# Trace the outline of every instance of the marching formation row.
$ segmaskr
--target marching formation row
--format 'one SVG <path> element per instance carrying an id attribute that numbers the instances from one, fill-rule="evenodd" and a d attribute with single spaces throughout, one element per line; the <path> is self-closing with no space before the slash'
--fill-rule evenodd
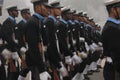
<path id="1" fill-rule="evenodd" d="M 101 29 L 100 25 L 99 25 L 95 23 L 93 18 L 89 18 L 85 12 L 79 12 L 75 10 L 72 10 L 68 8 L 62 7 L 59 2 L 53 2 L 49 5 L 47 0 L 32 0 L 34 11 L 35 13 L 31 16 L 30 10 L 27 8 L 20 10 L 17 9 L 17 6 L 12 6 L 8 8 L 7 9 L 9 16 L 3 23 L 1 26 L 0 31 L 0 37 L 2 42 L 0 46 L 0 80 L 25 80 L 26 77 L 29 71 L 31 71 L 31 80 L 90 80 L 90 79 L 87 75 L 97 71 L 98 72 L 99 70 L 98 65 L 100 68 L 101 62 L 102 57 L 103 59 L 103 52 L 101 40 L 101 32 L 100 34 Z M 23 19 L 18 23 L 17 24 L 15 18 L 19 17 L 18 16 L 19 10 Z M 7 71 L 5 67 L 7 64 Z"/>

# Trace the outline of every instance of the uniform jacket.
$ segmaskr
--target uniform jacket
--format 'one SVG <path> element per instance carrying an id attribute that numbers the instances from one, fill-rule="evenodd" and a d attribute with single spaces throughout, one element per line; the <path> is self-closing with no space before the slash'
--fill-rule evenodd
<path id="1" fill-rule="evenodd" d="M 25 36 L 25 25 L 26 23 L 22 20 L 18 23 L 17 27 L 18 25 L 18 41 L 20 48 L 23 47 L 25 47 L 25 38 L 24 40 Z"/>
<path id="2" fill-rule="evenodd" d="M 66 56 L 71 55 L 71 53 L 68 47 L 67 38 L 68 40 L 68 26 L 67 22 L 63 19 L 61 19 L 58 24 L 59 25 L 57 25 L 59 30 L 58 33 L 58 37 L 60 49 L 60 52 Z"/>
<path id="3" fill-rule="evenodd" d="M 14 37 L 16 38 L 17 25 L 16 25 L 15 21 L 14 21 L 9 18 L 7 18 L 3 23 L 2 32 L 3 30 L 3 38 L 7 43 L 8 44 L 7 48 L 12 51 L 13 51 L 13 52 L 17 50 L 19 46 L 18 45 L 14 40 L 13 36 Z"/>
<path id="4" fill-rule="evenodd" d="M 40 73 L 44 71 L 45 70 L 44 65 L 42 58 L 43 57 L 39 54 L 41 54 L 39 50 L 39 46 L 38 48 L 39 43 L 43 42 L 42 41 L 42 37 L 41 28 L 43 25 L 42 20 L 43 19 L 34 14 L 31 18 L 30 16 L 30 18 L 27 22 L 25 28 L 26 26 L 25 31 L 25 39 L 28 45 L 28 50 L 26 54 L 26 58 L 27 56 L 26 61 L 26 62 L 28 66 L 36 66 L 39 70 Z"/>
<path id="5" fill-rule="evenodd" d="M 53 16 L 49 16 L 46 22 L 46 26 L 48 30 L 48 45 L 49 43 L 48 48 L 48 53 L 50 62 L 56 67 L 60 68 L 60 64 L 59 63 L 61 60 L 60 53 L 58 49 L 59 45 L 57 46 L 56 40 L 58 40 L 58 37 L 56 37 L 58 28 L 57 25 L 57 21 Z"/>
<path id="6" fill-rule="evenodd" d="M 105 56 L 120 57 L 120 36 L 119 38 L 120 32 L 120 28 L 119 23 L 120 25 L 119 21 L 116 20 L 111 18 L 108 18 L 108 19 L 103 29 L 102 34 L 102 40 L 103 44 L 104 54 Z"/>

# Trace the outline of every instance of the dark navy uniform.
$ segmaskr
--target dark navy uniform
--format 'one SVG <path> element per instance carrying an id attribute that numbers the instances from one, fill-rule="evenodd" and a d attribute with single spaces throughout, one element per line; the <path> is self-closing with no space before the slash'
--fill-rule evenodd
<path id="1" fill-rule="evenodd" d="M 48 15 L 47 14 L 47 11 L 46 13 L 46 14 L 43 14 L 43 12 L 39 13 L 39 11 L 40 10 L 36 9 L 41 7 L 36 7 L 36 6 L 40 6 L 42 5 L 46 8 L 48 1 L 49 0 L 34 0 L 30 1 L 32 2 L 34 7 L 35 7 L 35 12 L 32 17 L 29 17 L 31 18 L 27 21 L 26 25 L 25 34 L 25 39 L 28 45 L 28 51 L 26 53 L 26 62 L 28 67 L 31 71 L 33 75 L 32 76 L 32 80 L 40 80 L 38 79 L 44 80 L 43 77 L 44 75 L 46 79 L 47 80 L 47 78 L 48 75 L 50 75 L 47 72 L 46 72 L 44 63 L 43 60 L 43 54 L 44 54 L 42 50 L 43 50 L 43 46 L 42 43 L 44 43 L 45 45 L 44 39 L 45 41 L 44 37 L 45 37 L 43 33 L 46 33 L 44 32 L 43 31 L 44 23 L 44 19 L 43 15 Z M 47 73 L 48 74 L 47 77 L 46 74 L 44 73 Z M 43 10 L 43 8 L 40 9 Z M 45 10 L 46 12 L 47 10 L 47 9 Z"/>
<path id="2" fill-rule="evenodd" d="M 46 26 L 48 29 L 48 52 L 50 63 L 56 67 L 54 68 L 59 68 L 62 66 L 58 63 L 61 61 L 60 52 L 59 53 L 57 45 L 56 40 L 58 39 L 56 35 L 57 35 L 56 31 L 57 33 L 57 23 L 56 25 L 57 20 L 52 16 L 49 16 L 46 22 Z"/>
<path id="3" fill-rule="evenodd" d="M 4 39 L 7 43 L 7 47 L 6 48 L 11 51 L 14 52 L 18 51 L 19 47 L 19 45 L 15 42 L 13 36 L 14 38 L 16 34 L 15 34 L 17 27 L 16 29 L 17 25 L 14 18 L 10 17 L 8 18 L 4 21 L 3 25 L 2 29 L 3 27 L 3 33 L 4 37 L 3 41 Z M 11 64 L 9 64 L 8 71 L 8 76 L 9 80 L 13 80 L 18 78 L 19 68 L 19 66 L 16 66 L 16 70 L 10 70 L 12 69 L 11 66 L 12 68 Z M 15 60 L 13 60 L 14 65 L 15 67 Z"/>
<path id="4" fill-rule="evenodd" d="M 15 34 L 15 32 L 17 25 L 15 21 L 16 20 L 14 20 L 9 17 L 9 18 L 6 19 L 3 24 L 3 28 L 2 26 L 3 30 L 4 40 L 7 41 L 8 47 L 7 48 L 13 52 L 17 51 L 18 45 L 13 39 L 13 35 L 14 36 L 13 34 Z M 7 33 L 6 34 L 6 32 L 7 32 Z"/>
<path id="5" fill-rule="evenodd" d="M 18 43 L 21 49 L 21 47 L 26 47 L 25 41 L 24 37 L 25 38 L 24 34 L 25 32 L 25 25 L 27 21 L 26 20 L 22 20 L 18 23 L 17 27 L 18 25 Z"/>
<path id="6" fill-rule="evenodd" d="M 73 53 L 75 50 L 73 42 L 73 33 L 72 33 L 75 29 L 73 27 L 75 24 L 71 21 L 73 20 L 68 20 L 68 24 L 69 32 L 68 36 L 69 34 L 69 39 L 70 49 Z"/>
<path id="7" fill-rule="evenodd" d="M 42 56 L 40 55 L 41 53 L 39 51 L 39 47 L 38 46 L 40 42 L 41 44 L 42 40 L 41 41 L 42 37 L 41 35 L 43 35 L 39 32 L 42 32 L 40 30 L 42 26 L 42 20 L 43 18 L 40 14 L 39 17 L 37 13 L 35 13 L 28 21 L 26 25 L 25 36 L 26 41 L 28 44 L 28 51 L 26 55 L 26 60 L 28 67 L 34 66 L 32 67 L 37 67 L 39 71 L 39 73 L 43 72 L 45 69 L 44 68 L 43 59 L 42 61 Z"/>
<path id="8" fill-rule="evenodd" d="M 119 61 L 120 57 L 120 53 L 119 55 L 120 51 L 120 48 L 119 50 L 120 46 L 120 41 L 119 43 L 120 39 L 118 36 L 120 34 L 120 30 L 119 26 L 120 22 L 117 20 L 112 18 L 108 18 L 108 19 L 103 29 L 102 34 L 103 49 L 104 51 L 103 52 L 104 56 L 111 57 L 113 61 L 113 64 L 109 63 L 106 62 L 104 69 L 104 76 L 105 80 L 114 80 L 115 78 L 115 71 L 116 69 L 119 73 L 120 71 L 120 67 L 119 69 L 120 65 Z"/>
<path id="9" fill-rule="evenodd" d="M 25 33 L 26 25 L 28 17 L 29 19 L 30 15 L 30 10 L 27 8 L 25 8 L 21 10 L 21 14 L 23 18 L 18 24 L 18 43 L 21 49 L 22 48 L 24 48 L 22 47 L 26 48 Z M 22 60 L 21 65 L 21 69 L 20 74 L 22 77 L 26 77 L 28 72 L 29 72 L 29 68 L 27 68 L 26 62 L 24 57 L 22 56 L 25 56 L 25 52 L 22 53 L 22 51 L 19 52 L 21 52 L 20 57 L 21 55 L 21 62 Z M 27 18 L 25 19 L 23 15 L 26 14 L 27 14 Z M 19 75 L 19 77 L 18 80 L 20 77 Z M 29 14 L 29 17 L 28 16 Z"/>
<path id="10" fill-rule="evenodd" d="M 58 37 L 60 50 L 61 53 L 65 55 L 63 56 L 70 56 L 72 54 L 69 49 L 68 46 L 67 40 L 68 38 L 68 26 L 67 21 L 63 20 L 65 19 L 60 19 L 59 24 L 58 22 L 58 26 L 57 24 L 59 30 L 57 34 L 58 34 Z"/>
<path id="11" fill-rule="evenodd" d="M 80 39 L 79 41 L 80 35 L 80 25 L 78 20 L 74 20 L 75 24 L 75 30 L 74 34 L 76 42 L 75 46 L 76 44 L 76 50 L 80 51 Z"/>

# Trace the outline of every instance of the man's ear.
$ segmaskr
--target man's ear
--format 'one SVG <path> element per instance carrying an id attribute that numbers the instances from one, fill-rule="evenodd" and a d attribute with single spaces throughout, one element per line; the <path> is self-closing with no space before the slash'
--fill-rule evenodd
<path id="1" fill-rule="evenodd" d="M 40 5 L 37 5 L 36 4 L 35 9 L 40 11 L 41 13 L 41 6 Z"/>
<path id="2" fill-rule="evenodd" d="M 8 14 L 12 14 L 12 12 L 10 11 L 8 11 Z"/>
<path id="3" fill-rule="evenodd" d="M 114 13 L 115 12 L 115 8 L 111 8 L 111 12 Z"/>

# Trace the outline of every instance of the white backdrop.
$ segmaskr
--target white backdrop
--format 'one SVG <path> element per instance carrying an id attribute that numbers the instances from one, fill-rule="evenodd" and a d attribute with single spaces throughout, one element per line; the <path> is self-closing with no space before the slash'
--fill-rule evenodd
<path id="1" fill-rule="evenodd" d="M 102 0 L 61 0 L 61 3 L 64 5 L 69 5 L 70 7 L 79 11 L 82 11 L 80 10 L 87 12 L 88 14 L 88 16 L 93 17 L 97 23 L 98 23 L 102 26 L 103 26 L 106 20 L 107 16 L 107 14 L 106 9 L 104 5 L 104 1 Z"/>
<path id="2" fill-rule="evenodd" d="M 71 9 L 75 9 L 79 11 L 82 11 L 80 10 L 87 12 L 89 16 L 94 18 L 96 22 L 97 22 L 102 26 L 103 26 L 105 22 L 107 17 L 107 13 L 105 8 L 103 0 L 49 0 L 49 2 L 58 1 L 60 1 L 62 5 L 71 7 Z M 28 7 L 32 10 L 30 11 L 33 12 L 32 5 L 30 2 L 30 0 L 4 0 L 3 9 L 3 15 L 4 16 L 0 17 L 0 21 L 1 23 L 5 20 L 8 15 L 6 10 L 6 6 L 7 7 L 11 5 L 17 5 L 18 7 L 18 8 L 22 9 L 20 8 Z M 17 20 L 19 21 L 21 19 L 20 15 L 19 18 Z"/>

